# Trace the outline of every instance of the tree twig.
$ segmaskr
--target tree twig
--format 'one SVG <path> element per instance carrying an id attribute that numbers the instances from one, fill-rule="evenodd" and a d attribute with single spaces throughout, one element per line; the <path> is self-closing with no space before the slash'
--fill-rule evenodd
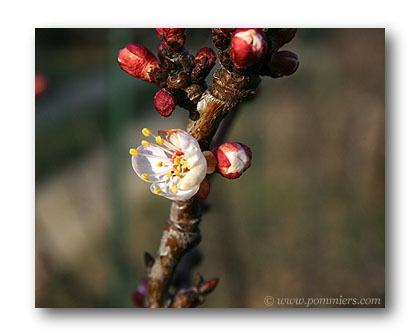
<path id="1" fill-rule="evenodd" d="M 260 74 L 269 75 L 274 78 L 292 74 L 297 68 L 298 63 L 296 54 L 288 52 L 284 55 L 280 53 L 276 54 L 279 45 L 289 42 L 294 35 L 288 30 L 275 30 L 271 32 L 266 29 L 253 32 L 265 39 L 259 45 L 261 54 L 259 61 L 251 66 L 237 64 L 233 65 L 230 53 L 228 49 L 234 29 L 228 28 L 212 28 L 214 45 L 219 49 L 218 57 L 222 67 L 213 73 L 213 83 L 207 88 L 204 81 L 205 76 L 215 63 L 209 62 L 213 51 L 205 50 L 205 56 L 199 59 L 198 53 L 194 61 L 183 47 L 172 51 L 167 39 L 172 37 L 160 34 L 162 42 L 165 69 L 168 75 L 167 85 L 177 104 L 189 110 L 190 120 L 186 130 L 202 144 L 208 144 L 219 145 L 230 126 L 236 107 L 244 100 L 254 95 L 261 80 Z M 201 219 L 201 210 L 199 198 L 194 197 L 190 200 L 173 202 L 171 206 L 169 218 L 164 228 L 157 256 L 153 264 L 148 260 L 148 295 L 147 306 L 151 308 L 164 307 L 175 307 L 179 308 L 194 307 L 203 302 L 205 298 L 217 285 L 218 279 L 204 281 L 201 276 L 195 281 L 194 286 L 186 289 L 182 288 L 172 295 L 168 292 L 176 269 L 183 255 L 199 244 L 201 237 L 199 226 Z M 185 41 L 184 37 L 177 32 L 178 40 L 172 39 L 176 42 Z M 229 115 L 216 135 L 219 126 L 224 118 Z M 264 31 L 271 36 L 267 41 Z M 267 68 L 268 62 L 274 62 L 271 67 Z M 268 43 L 267 50 L 261 47 Z M 276 44 L 274 50 L 271 44 Z"/>
<path id="2" fill-rule="evenodd" d="M 149 275 L 148 307 L 152 308 L 164 306 L 167 293 L 175 268 L 183 255 L 200 242 L 201 237 L 198 225 L 201 219 L 200 201 L 195 197 L 187 201 L 172 203 L 169 219 L 164 229 L 156 260 Z M 251 90 L 251 85 L 258 85 L 259 79 L 238 75 L 222 68 L 220 71 L 216 71 L 213 84 L 204 93 L 198 104 L 197 109 L 200 115 L 199 119 L 195 121 L 191 120 L 187 131 L 198 140 L 205 140 L 210 142 L 220 123 L 227 114 L 238 105 L 241 100 L 254 93 L 255 86 Z M 182 300 L 195 297 L 190 290 L 188 296 L 185 292 Z M 242 90 L 238 90 L 234 86 L 244 82 Z M 193 302 L 201 303 L 200 299 Z M 228 128 L 223 131 L 226 132 Z"/>

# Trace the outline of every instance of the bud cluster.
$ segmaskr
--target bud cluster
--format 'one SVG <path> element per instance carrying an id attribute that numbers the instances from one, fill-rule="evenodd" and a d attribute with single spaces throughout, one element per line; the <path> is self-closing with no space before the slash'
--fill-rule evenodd
<path id="1" fill-rule="evenodd" d="M 186 41 L 185 28 L 156 28 L 156 32 L 158 37 L 162 43 L 157 53 L 157 57 L 146 47 L 133 43 L 128 44 L 124 49 L 120 50 L 118 61 L 121 68 L 132 76 L 160 86 L 162 89 L 155 94 L 154 103 L 156 109 L 159 114 L 165 117 L 169 117 L 178 105 L 190 111 L 190 118 L 193 119 L 196 113 L 196 106 L 202 94 L 208 88 L 204 80 L 215 64 L 216 58 L 215 52 L 210 48 L 203 48 L 198 51 L 195 57 L 188 52 L 184 45 Z"/>
<path id="2" fill-rule="evenodd" d="M 264 75 L 276 78 L 293 74 L 299 66 L 298 56 L 293 52 L 279 49 L 294 38 L 297 29 L 293 28 L 238 28 L 212 28 L 213 42 L 219 50 L 217 54 L 210 48 L 201 48 L 194 57 L 184 46 L 186 41 L 186 28 L 156 28 L 156 33 L 162 44 L 157 53 L 157 58 L 148 48 L 132 42 L 119 52 L 118 63 L 123 70 L 135 77 L 151 83 L 159 85 L 162 89 L 155 94 L 154 103 L 157 112 L 164 117 L 169 117 L 178 105 L 190 111 L 190 119 L 196 119 L 198 115 L 198 104 L 207 88 L 205 80 L 213 67 L 218 56 L 221 66 L 232 73 L 236 73 L 241 76 L 245 75 L 244 80 L 248 80 L 246 76 L 256 77 Z"/>
<path id="3" fill-rule="evenodd" d="M 256 73 L 274 78 L 291 75 L 296 71 L 299 65 L 298 56 L 294 53 L 290 51 L 279 51 L 279 49 L 292 40 L 296 34 L 297 28 L 242 28 L 238 29 L 228 28 L 214 28 L 212 31 L 214 44 L 220 50 L 218 53 L 219 60 L 224 68 L 242 75 L 246 75 Z"/>
<path id="4" fill-rule="evenodd" d="M 268 32 L 269 40 L 271 45 L 269 54 L 266 63 L 261 71 L 261 75 L 266 75 L 275 78 L 292 75 L 296 71 L 299 65 L 298 56 L 293 52 L 286 50 L 278 50 L 295 37 L 297 30 L 296 28 L 279 28 L 277 29 L 269 29 Z"/>
<path id="5" fill-rule="evenodd" d="M 147 278 L 143 278 L 140 282 L 135 291 L 133 292 L 132 297 L 133 302 L 136 307 L 141 308 L 145 307 L 148 288 L 148 280 Z"/>

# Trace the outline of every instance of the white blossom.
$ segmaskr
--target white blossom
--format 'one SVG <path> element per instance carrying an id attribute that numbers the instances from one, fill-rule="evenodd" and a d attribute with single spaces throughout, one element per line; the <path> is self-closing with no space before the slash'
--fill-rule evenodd
<path id="1" fill-rule="evenodd" d="M 155 138 L 156 144 L 143 140 L 141 145 L 135 149 L 129 150 L 132 157 L 132 166 L 137 175 L 144 181 L 151 183 L 150 189 L 153 193 L 167 198 L 171 200 L 180 201 L 188 200 L 196 194 L 200 187 L 201 183 L 206 176 L 207 162 L 196 139 L 184 131 L 180 130 L 166 130 L 158 132 L 158 136 L 154 136 L 149 129 L 145 128 L 141 132 L 147 137 L 151 136 Z"/>

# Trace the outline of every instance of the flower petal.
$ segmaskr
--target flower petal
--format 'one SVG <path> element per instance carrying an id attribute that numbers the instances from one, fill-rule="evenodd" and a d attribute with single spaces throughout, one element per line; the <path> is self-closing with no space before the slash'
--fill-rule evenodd
<path id="1" fill-rule="evenodd" d="M 182 131 L 178 131 L 177 135 L 182 152 L 183 151 L 185 159 L 187 160 L 189 170 L 185 176 L 179 184 L 179 189 L 183 190 L 187 190 L 192 188 L 200 184 L 206 175 L 207 166 L 207 162 L 204 156 L 196 139 L 187 133 Z"/>
<path id="2" fill-rule="evenodd" d="M 139 177 L 144 181 L 149 182 L 164 181 L 168 179 L 165 174 L 168 170 L 168 167 L 158 167 L 157 164 L 162 161 L 162 158 L 166 158 L 165 152 L 161 149 L 155 146 L 150 146 L 146 147 L 144 146 L 140 146 L 136 149 L 140 152 L 138 156 L 132 156 L 132 165 L 134 170 Z M 149 180 L 144 179 L 141 174 L 160 174 L 158 175 L 149 177 Z M 145 156 L 141 154 L 152 155 L 156 157 Z"/>
<path id="3" fill-rule="evenodd" d="M 175 195 L 171 190 L 172 185 L 163 183 L 154 183 L 150 186 L 150 190 L 154 193 L 158 195 L 174 201 L 183 201 L 187 200 L 191 198 L 196 194 L 199 189 L 199 185 L 194 187 L 194 188 L 186 190 L 182 190 L 178 189 L 177 193 Z M 161 193 L 158 194 L 153 191 L 157 188 L 161 189 Z"/>
<path id="4" fill-rule="evenodd" d="M 177 136 L 179 143 L 181 149 L 184 154 L 184 155 L 187 160 L 190 167 L 194 166 L 197 161 L 198 161 L 200 156 L 203 156 L 199 145 L 196 139 L 192 136 L 185 132 L 178 131 Z"/>
<path id="5" fill-rule="evenodd" d="M 196 164 L 193 168 L 192 168 L 186 173 L 184 178 L 182 178 L 178 186 L 179 190 L 187 190 L 192 188 L 198 185 L 199 186 L 202 181 L 205 177 L 206 175 L 206 171 L 207 163 L 204 157 L 202 157 Z M 188 163 L 189 165 L 189 160 Z"/>

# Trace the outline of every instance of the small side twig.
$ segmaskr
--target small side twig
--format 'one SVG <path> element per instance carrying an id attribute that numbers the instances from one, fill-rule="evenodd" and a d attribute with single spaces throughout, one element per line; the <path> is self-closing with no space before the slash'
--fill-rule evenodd
<path id="1" fill-rule="evenodd" d="M 171 305 L 168 307 L 175 308 L 193 308 L 205 301 L 205 299 L 216 287 L 218 283 L 219 279 L 215 278 L 205 281 L 203 279 L 201 275 L 197 273 L 194 280 L 194 286 L 190 288 L 180 290 L 173 299 Z"/>

